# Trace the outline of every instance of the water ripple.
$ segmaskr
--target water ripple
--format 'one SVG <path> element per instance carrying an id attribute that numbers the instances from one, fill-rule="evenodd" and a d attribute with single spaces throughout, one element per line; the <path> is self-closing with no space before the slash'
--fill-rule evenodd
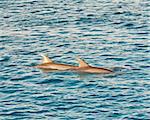
<path id="1" fill-rule="evenodd" d="M 136 0 L 128 1 L 117 0 L 110 1 L 98 0 L 94 1 L 72 0 L 69 1 L 65 0 L 50 1 L 50 0 L 38 0 L 18 1 L 4 0 L 0 2 L 0 51 L 0 108 L 0 119 L 12 119 L 16 120 L 37 119 L 74 119 L 105 120 L 109 119 L 113 120 L 120 119 L 137 119 L 148 120 L 150 117 L 150 91 L 150 82 L 149 49 L 149 36 L 150 32 L 149 23 L 149 0 L 134 1 Z M 105 75 L 97 75 L 85 74 L 68 71 L 61 71 L 49 72 L 43 71 L 30 67 L 39 64 L 41 57 L 38 55 L 41 53 L 47 53 L 52 59 L 58 63 L 64 63 L 73 65 L 77 65 L 76 56 L 79 56 L 91 65 L 109 68 L 115 71 L 115 74 Z"/>

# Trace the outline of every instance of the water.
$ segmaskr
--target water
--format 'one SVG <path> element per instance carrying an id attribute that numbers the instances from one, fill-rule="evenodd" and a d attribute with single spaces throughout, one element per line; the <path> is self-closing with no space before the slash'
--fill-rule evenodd
<path id="1" fill-rule="evenodd" d="M 0 120 L 20 120 L 39 119 L 48 120 L 71 120 L 75 119 L 82 120 L 146 120 L 150 119 L 150 74 L 149 46 L 150 32 L 149 16 L 150 4 L 149 0 L 127 0 L 123 1 L 109 0 L 62 0 L 1 0 L 0 3 L 0 84 Z M 114 68 L 116 72 L 114 74 L 106 75 L 97 75 L 83 74 L 71 72 L 44 72 L 34 68 L 26 67 L 39 64 L 41 60 L 40 53 L 48 54 L 54 61 L 68 64 L 77 65 L 76 57 L 79 56 L 87 61 L 90 65 L 110 68 Z"/>

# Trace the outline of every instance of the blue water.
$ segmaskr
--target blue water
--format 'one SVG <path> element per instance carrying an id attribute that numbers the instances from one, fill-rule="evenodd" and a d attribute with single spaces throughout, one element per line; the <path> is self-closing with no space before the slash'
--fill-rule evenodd
<path id="1" fill-rule="evenodd" d="M 124 120 L 150 120 L 150 49 L 149 45 L 150 41 L 150 17 L 149 13 L 150 9 L 150 4 L 149 0 L 83 0 L 0 0 L 0 120 L 34 120 L 38 119 L 47 120 Z M 48 54 L 48 56 L 58 63 L 65 63 L 73 65 L 77 65 L 76 57 L 79 56 L 87 61 L 90 65 L 104 67 L 114 69 L 115 73 L 114 74 L 106 75 L 83 74 L 72 72 L 62 72 L 58 71 L 54 72 L 45 72 L 28 66 L 36 65 L 41 63 L 41 58 L 40 53 Z"/>

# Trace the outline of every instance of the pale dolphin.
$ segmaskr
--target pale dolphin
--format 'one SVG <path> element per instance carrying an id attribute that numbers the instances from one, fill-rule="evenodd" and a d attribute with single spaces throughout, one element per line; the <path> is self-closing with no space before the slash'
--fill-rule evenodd
<path id="1" fill-rule="evenodd" d="M 77 66 L 62 64 L 57 63 L 53 62 L 50 58 L 47 58 L 49 57 L 45 55 L 41 55 L 43 58 L 42 64 L 40 64 L 36 66 L 35 67 L 35 68 L 39 68 L 45 70 L 70 70 L 78 68 L 77 67 Z"/>
<path id="2" fill-rule="evenodd" d="M 91 66 L 83 60 L 78 57 L 77 58 L 78 63 L 79 61 L 79 66 L 74 69 L 75 70 L 78 72 L 89 73 L 103 73 L 104 74 L 106 73 L 110 73 L 114 72 L 110 70 L 105 68 L 95 67 Z"/>

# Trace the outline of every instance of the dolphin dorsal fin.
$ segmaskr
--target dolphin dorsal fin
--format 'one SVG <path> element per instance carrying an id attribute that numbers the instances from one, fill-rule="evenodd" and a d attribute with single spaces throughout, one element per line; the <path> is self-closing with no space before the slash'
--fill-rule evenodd
<path id="1" fill-rule="evenodd" d="M 42 63 L 52 63 L 53 62 L 50 58 L 49 59 L 47 55 L 40 54 L 43 58 Z"/>
<path id="2" fill-rule="evenodd" d="M 87 63 L 83 60 L 81 58 L 77 57 L 77 61 L 79 62 L 79 67 L 88 67 L 89 66 L 88 63 Z"/>

